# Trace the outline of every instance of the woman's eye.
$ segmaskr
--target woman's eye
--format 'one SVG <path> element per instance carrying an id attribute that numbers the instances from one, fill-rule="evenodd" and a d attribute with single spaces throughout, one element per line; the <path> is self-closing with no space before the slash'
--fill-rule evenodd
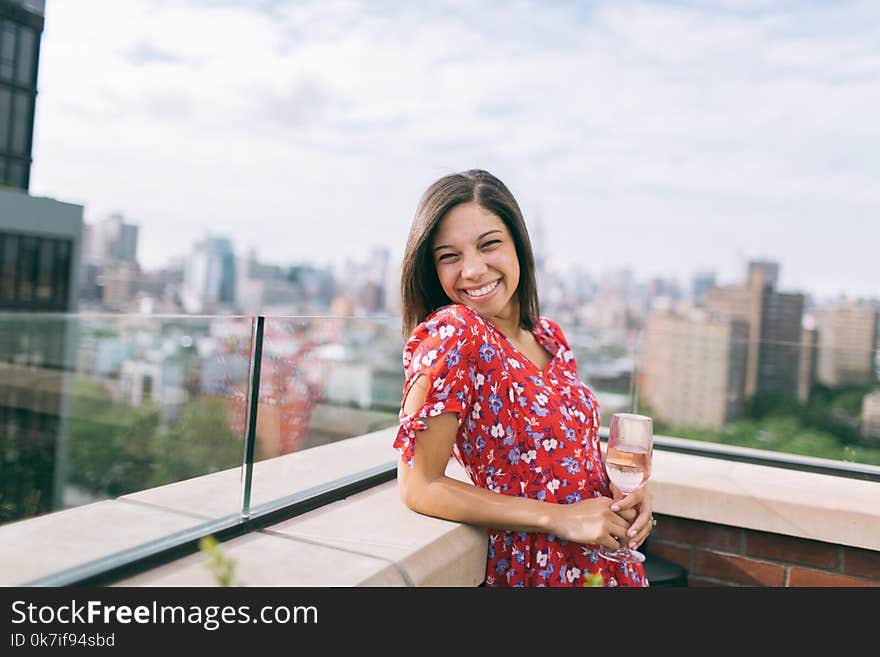
<path id="1" fill-rule="evenodd" d="M 438 257 L 438 261 L 443 262 L 447 262 L 451 261 L 455 258 L 455 254 L 450 253 L 447 253 L 443 254 Z"/>
<path id="2" fill-rule="evenodd" d="M 499 240 L 491 240 L 483 244 L 482 248 L 491 248 L 496 246 L 500 244 L 502 242 Z"/>

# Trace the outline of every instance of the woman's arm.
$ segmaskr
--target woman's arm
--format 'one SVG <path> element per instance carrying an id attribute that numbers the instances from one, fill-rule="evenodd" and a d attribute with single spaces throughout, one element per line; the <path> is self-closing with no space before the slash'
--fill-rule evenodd
<path id="1" fill-rule="evenodd" d="M 447 477 L 445 473 L 458 428 L 456 413 L 443 413 L 426 419 L 427 429 L 418 433 L 412 469 L 401 460 L 398 464 L 398 487 L 402 502 L 415 511 L 427 515 L 484 527 L 519 531 L 551 533 L 561 538 L 587 544 L 601 544 L 613 550 L 620 546 L 615 536 L 625 537 L 636 512 L 629 510 L 611 511 L 613 500 L 604 496 L 564 505 L 497 493 Z M 428 378 L 423 376 L 414 383 L 404 404 L 404 413 L 413 413 L 421 407 L 427 392 Z"/>

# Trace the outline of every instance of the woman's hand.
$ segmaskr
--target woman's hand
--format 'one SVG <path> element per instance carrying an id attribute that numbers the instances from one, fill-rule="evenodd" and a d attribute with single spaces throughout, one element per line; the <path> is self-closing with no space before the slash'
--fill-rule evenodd
<path id="1" fill-rule="evenodd" d="M 617 511 L 611 510 L 615 501 L 607 497 L 597 497 L 570 504 L 549 504 L 548 508 L 551 514 L 549 532 L 563 539 L 586 544 L 598 544 L 613 550 L 618 549 L 622 544 L 618 542 L 617 537 L 625 537 L 636 511 L 629 507 Z"/>
<path id="2" fill-rule="evenodd" d="M 614 498 L 614 502 L 610 508 L 620 513 L 628 512 L 635 515 L 635 519 L 626 534 L 631 549 L 637 549 L 648 537 L 652 530 L 653 495 L 645 483 L 625 497 L 618 487 L 612 483 L 611 488 Z"/>

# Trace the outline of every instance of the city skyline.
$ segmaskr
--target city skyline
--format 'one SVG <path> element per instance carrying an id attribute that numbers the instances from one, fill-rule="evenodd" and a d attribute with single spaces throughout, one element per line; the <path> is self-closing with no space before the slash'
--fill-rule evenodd
<path id="1" fill-rule="evenodd" d="M 209 233 L 228 236 L 244 254 L 253 247 L 262 261 L 277 263 L 358 260 L 366 246 L 387 246 L 399 259 L 418 196 L 433 179 L 450 171 L 479 166 L 499 174 L 518 198 L 537 244 L 559 267 L 577 263 L 591 274 L 631 267 L 641 279 L 667 275 L 687 283 L 695 271 L 714 270 L 720 283 L 739 281 L 745 261 L 765 259 L 783 263 L 779 287 L 819 296 L 880 297 L 880 266 L 872 246 L 880 241 L 880 194 L 868 183 L 880 160 L 880 135 L 873 126 L 880 107 L 876 90 L 876 5 L 852 2 L 831 7 L 801 3 L 596 3 L 587 9 L 569 2 L 469 5 L 455 2 L 416 10 L 398 4 L 169 1 L 105 3 L 48 1 L 40 64 L 31 194 L 83 204 L 89 223 L 119 211 L 141 228 L 141 262 L 149 269 L 161 267 Z"/>

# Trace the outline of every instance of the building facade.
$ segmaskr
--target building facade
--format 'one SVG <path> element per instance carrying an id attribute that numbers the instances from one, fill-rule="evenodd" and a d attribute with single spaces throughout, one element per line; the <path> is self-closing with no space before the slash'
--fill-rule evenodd
<path id="1" fill-rule="evenodd" d="M 810 386 L 802 383 L 801 363 L 803 359 L 801 352 L 803 314 L 805 298 L 802 294 L 778 293 L 775 288 L 779 271 L 775 263 L 752 261 L 747 270 L 747 286 L 709 287 L 706 291 L 703 305 L 710 312 L 728 316 L 744 323 L 748 326 L 746 375 L 744 393 L 747 399 L 759 394 L 779 394 L 796 397 Z"/>
<path id="2" fill-rule="evenodd" d="M 184 308 L 188 313 L 216 312 L 222 307 L 230 307 L 236 302 L 236 261 L 231 242 L 225 238 L 209 237 L 195 245 L 192 252 L 185 265 L 183 285 L 181 295 Z"/>
<path id="3" fill-rule="evenodd" d="M 44 3 L 31 0 L 0 0 L 0 188 L 7 187 L 24 190 L 29 190 L 40 42 L 44 21 Z"/>
<path id="4" fill-rule="evenodd" d="M 878 347 L 877 342 L 878 314 L 876 309 L 869 305 L 850 302 L 815 310 L 814 315 L 819 335 L 819 348 L 817 374 L 817 381 L 831 387 L 838 387 L 856 385 L 870 385 L 876 381 L 875 356 Z"/>
<path id="5" fill-rule="evenodd" d="M 639 401 L 649 406 L 655 418 L 671 427 L 693 427 L 719 429 L 742 413 L 746 368 L 748 326 L 743 322 L 699 311 L 683 316 L 670 311 L 655 311 L 647 318 L 640 369 L 638 375 Z"/>
<path id="6" fill-rule="evenodd" d="M 22 191 L 0 189 L 0 358 L 0 454 L 18 454 L 13 463 L 5 464 L 0 483 L 0 523 L 64 507 L 64 457 L 70 375 L 75 366 L 72 354 L 75 329 L 63 313 L 77 311 L 78 277 L 82 228 L 82 207 L 45 198 L 34 198 Z"/>

